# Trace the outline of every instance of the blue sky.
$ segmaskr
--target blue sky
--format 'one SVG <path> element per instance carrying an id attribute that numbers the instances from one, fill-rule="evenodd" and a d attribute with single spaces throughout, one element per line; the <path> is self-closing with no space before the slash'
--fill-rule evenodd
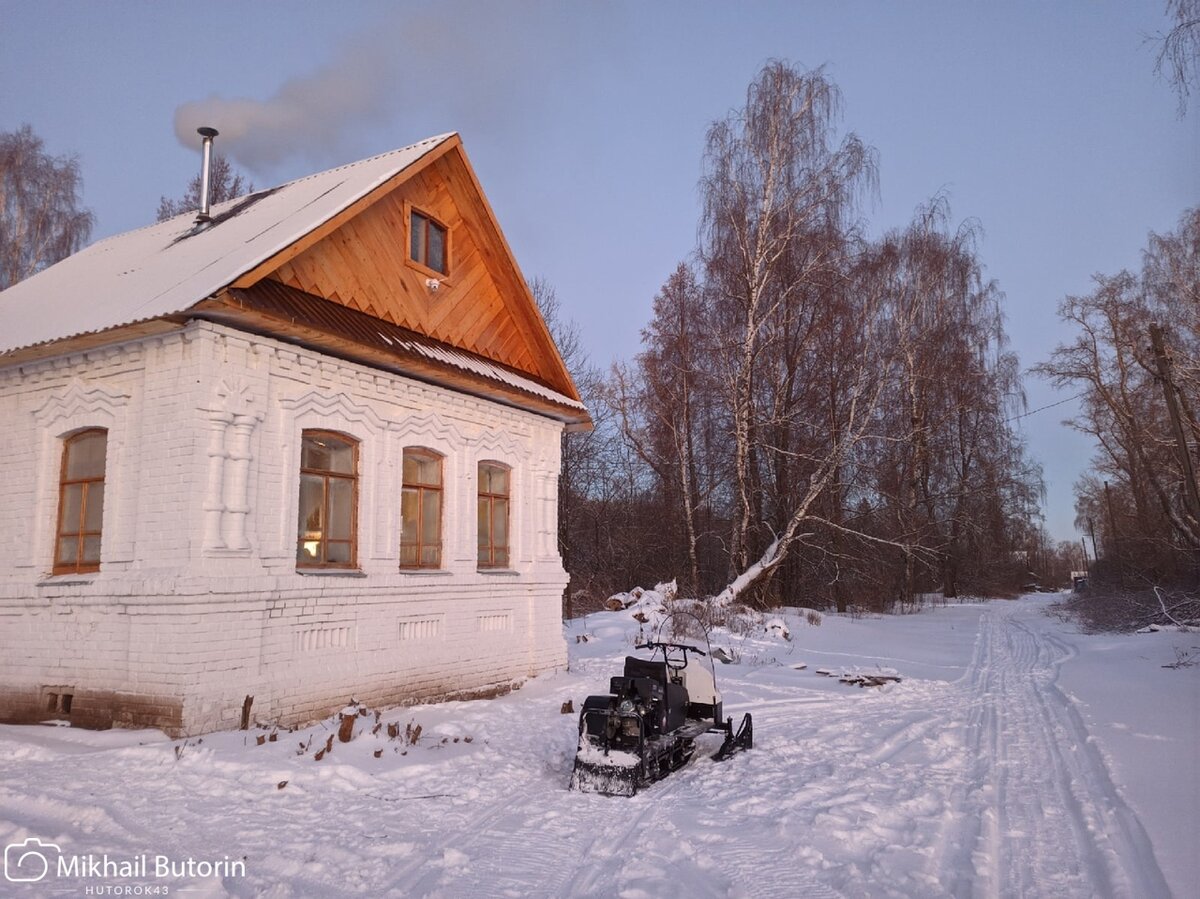
<path id="1" fill-rule="evenodd" d="M 176 138 L 176 111 L 186 103 L 244 99 L 275 109 L 300 96 L 310 115 L 273 120 L 272 140 L 241 147 L 256 186 L 270 185 L 452 130 L 458 130 L 525 275 L 548 279 L 600 365 L 635 354 L 654 292 L 695 246 L 701 154 L 706 127 L 744 100 L 746 86 L 769 57 L 825 68 L 844 93 L 844 125 L 880 152 L 880 197 L 865 210 L 875 232 L 904 226 L 917 206 L 939 191 L 948 194 L 955 220 L 974 219 L 982 226 L 981 258 L 1007 297 L 1009 336 L 1025 367 L 1042 360 L 1065 335 L 1054 311 L 1064 294 L 1088 292 L 1091 274 L 1136 266 L 1148 232 L 1173 228 L 1184 209 L 1200 201 L 1200 109 L 1178 118 L 1175 93 L 1155 75 L 1152 36 L 1167 28 L 1163 0 L 1111 2 L 683 3 L 506 2 L 98 3 L 0 1 L 0 131 L 30 123 L 54 153 L 78 153 L 98 239 L 152 222 L 161 195 L 178 196 L 198 168 L 198 146 Z M 1059 424 L 1073 407 L 1068 403 L 1021 420 L 1032 454 L 1046 469 L 1048 527 L 1060 539 L 1074 539 L 1072 484 L 1086 465 L 1090 443 Z M 1065 398 L 1032 376 L 1026 382 L 1031 409 Z M 233 135 L 236 122 L 208 122 Z"/>

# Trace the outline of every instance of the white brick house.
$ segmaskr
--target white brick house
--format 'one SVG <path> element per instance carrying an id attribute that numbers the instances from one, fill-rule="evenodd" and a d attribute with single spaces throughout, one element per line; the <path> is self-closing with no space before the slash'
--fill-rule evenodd
<path id="1" fill-rule="evenodd" d="M 591 425 L 455 134 L 447 135 L 215 207 L 210 220 L 195 224 L 189 215 L 103 241 L 0 294 L 0 635 L 0 720 L 36 720 L 57 716 L 85 726 L 150 725 L 179 736 L 239 725 L 248 698 L 251 719 L 289 724 L 319 718 L 353 698 L 380 705 L 497 690 L 565 664 L 559 603 L 566 581 L 555 539 L 561 430 Z"/>

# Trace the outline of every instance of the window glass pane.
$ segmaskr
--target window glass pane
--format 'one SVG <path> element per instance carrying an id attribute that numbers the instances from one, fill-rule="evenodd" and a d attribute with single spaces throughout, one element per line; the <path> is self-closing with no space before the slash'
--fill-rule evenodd
<path id="1" fill-rule="evenodd" d="M 490 545 L 490 501 L 486 498 L 480 498 L 478 502 L 478 518 L 477 522 L 478 544 L 481 551 Z"/>
<path id="2" fill-rule="evenodd" d="M 427 228 L 428 240 L 428 257 L 426 263 L 428 267 L 443 274 L 447 272 L 445 257 L 445 229 L 430 221 Z"/>
<path id="3" fill-rule="evenodd" d="M 489 464 L 482 464 L 480 468 L 480 492 L 508 495 L 508 469 L 500 466 Z"/>
<path id="4" fill-rule="evenodd" d="M 78 541 L 76 537 L 59 538 L 58 545 L 58 552 L 57 559 L 59 563 L 74 564 L 77 562 L 78 549 Z"/>
<path id="5" fill-rule="evenodd" d="M 330 470 L 334 472 L 355 475 L 355 447 L 353 443 L 330 439 L 329 443 L 330 461 Z"/>
<path id="6" fill-rule="evenodd" d="M 91 482 L 86 485 L 86 504 L 84 524 L 84 530 L 90 532 L 97 532 L 101 531 L 103 515 L 104 482 Z"/>
<path id="7" fill-rule="evenodd" d="M 424 229 L 425 221 L 424 217 L 414 211 L 411 215 L 410 224 L 410 258 L 415 261 L 424 263 L 423 241 L 424 243 Z"/>
<path id="8" fill-rule="evenodd" d="M 416 543 L 418 536 L 418 490 L 406 488 L 402 492 L 402 507 L 401 511 L 402 525 L 401 541 L 403 545 Z"/>
<path id="9" fill-rule="evenodd" d="M 351 544 L 348 542 L 330 542 L 327 546 L 327 562 L 337 564 L 350 564 L 352 560 L 351 557 Z"/>
<path id="10" fill-rule="evenodd" d="M 479 492 L 508 495 L 508 468 L 488 463 L 481 463 L 479 470 Z"/>
<path id="11" fill-rule="evenodd" d="M 427 546 L 422 548 L 421 553 L 421 565 L 425 567 L 440 567 L 440 547 L 434 546 Z"/>
<path id="12" fill-rule="evenodd" d="M 506 547 L 508 542 L 507 527 L 508 500 L 494 499 L 492 510 L 492 542 L 495 548 Z"/>
<path id="13" fill-rule="evenodd" d="M 301 475 L 300 486 L 298 528 L 301 539 L 320 540 L 323 532 L 323 511 L 324 479 L 320 475 Z"/>
<path id="14" fill-rule="evenodd" d="M 74 480 L 86 478 L 100 478 L 104 476 L 107 433 L 102 431 L 89 432 L 69 440 L 66 445 L 67 460 L 65 471 L 67 480 Z"/>
<path id="15" fill-rule="evenodd" d="M 406 451 L 404 455 L 403 468 L 403 484 L 408 485 L 416 485 L 441 486 L 441 458 L 420 453 Z"/>
<path id="16" fill-rule="evenodd" d="M 316 565 L 320 563 L 320 541 L 315 539 L 309 540 L 301 538 L 297 547 L 297 565 Z"/>
<path id="17" fill-rule="evenodd" d="M 432 486 L 440 486 L 442 482 L 442 477 L 441 472 L 442 466 L 442 462 L 440 458 L 432 457 L 424 457 L 421 462 L 421 483 Z"/>
<path id="18" fill-rule="evenodd" d="M 99 564 L 100 559 L 100 536 L 90 536 L 83 539 L 83 553 L 79 563 Z"/>
<path id="19" fill-rule="evenodd" d="M 64 485 L 63 490 L 60 523 L 60 534 L 73 534 L 78 533 L 80 526 L 80 520 L 84 485 L 79 484 Z"/>
<path id="20" fill-rule="evenodd" d="M 328 478 L 329 502 L 328 537 L 334 540 L 349 540 L 353 537 L 354 483 L 353 479 Z"/>
<path id="21" fill-rule="evenodd" d="M 509 555 L 507 547 L 497 547 L 494 552 L 493 564 L 498 567 L 508 567 Z"/>
<path id="22" fill-rule="evenodd" d="M 348 474 L 354 474 L 354 443 L 328 435 L 304 435 L 302 443 L 301 467 L 307 469 Z"/>
<path id="23" fill-rule="evenodd" d="M 427 490 L 423 492 L 421 543 L 432 544 L 440 543 L 441 497 L 440 491 Z"/>
<path id="24" fill-rule="evenodd" d="M 488 566 L 492 565 L 491 558 L 490 548 L 486 546 L 480 545 L 478 552 L 478 565 L 483 566 Z"/>
<path id="25" fill-rule="evenodd" d="M 327 444 L 322 438 L 311 436 L 304 436 L 302 443 L 301 467 L 306 469 L 321 470 L 329 470 L 330 460 Z"/>

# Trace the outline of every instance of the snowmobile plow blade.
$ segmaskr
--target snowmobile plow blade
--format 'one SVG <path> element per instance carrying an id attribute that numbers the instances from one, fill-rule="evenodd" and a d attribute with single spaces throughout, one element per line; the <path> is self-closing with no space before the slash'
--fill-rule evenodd
<path id="1" fill-rule="evenodd" d="M 585 762 L 577 759 L 570 779 L 570 789 L 584 793 L 596 793 L 612 796 L 634 796 L 639 788 L 639 766 L 627 767 L 601 763 Z"/>
<path id="2" fill-rule="evenodd" d="M 751 714 L 746 712 L 740 725 L 735 734 L 732 724 L 733 718 L 728 719 L 724 729 L 726 734 L 725 740 L 719 750 L 711 757 L 716 761 L 723 761 L 728 759 L 739 752 L 753 747 L 753 728 Z"/>

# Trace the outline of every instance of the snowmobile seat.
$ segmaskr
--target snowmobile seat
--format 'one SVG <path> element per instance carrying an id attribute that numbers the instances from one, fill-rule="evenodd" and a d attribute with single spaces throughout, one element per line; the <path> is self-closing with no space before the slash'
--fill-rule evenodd
<path id="1" fill-rule="evenodd" d="M 665 661 L 648 660 L 632 656 L 627 656 L 625 661 L 624 676 L 628 678 L 641 677 L 648 678 L 662 685 L 665 694 L 667 683 L 667 667 Z"/>

